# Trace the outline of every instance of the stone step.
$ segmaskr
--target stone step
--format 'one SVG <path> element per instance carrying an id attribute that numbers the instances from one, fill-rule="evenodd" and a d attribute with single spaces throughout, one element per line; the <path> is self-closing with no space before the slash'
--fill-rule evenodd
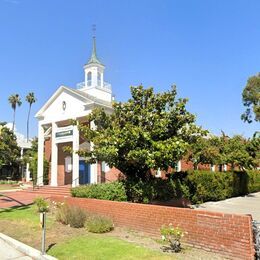
<path id="1" fill-rule="evenodd" d="M 35 187 L 34 189 L 32 188 L 27 189 L 26 192 L 37 194 L 42 194 L 62 196 L 71 196 L 70 190 L 70 186 L 61 186 L 55 187 L 47 186 L 43 186 L 41 187 Z"/>

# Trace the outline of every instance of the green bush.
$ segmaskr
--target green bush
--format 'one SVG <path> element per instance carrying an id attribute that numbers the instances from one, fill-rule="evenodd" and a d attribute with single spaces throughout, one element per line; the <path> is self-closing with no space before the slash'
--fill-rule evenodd
<path id="1" fill-rule="evenodd" d="M 8 180 L 0 180 L 0 184 L 8 184 L 13 185 L 18 184 L 18 181 Z"/>
<path id="2" fill-rule="evenodd" d="M 189 189 L 190 194 L 188 198 L 194 203 L 201 203 L 207 201 L 217 201 L 222 200 L 233 197 L 245 195 L 252 192 L 260 191 L 260 171 L 234 172 L 218 172 L 196 171 L 191 171 L 193 172 L 188 172 L 187 176 L 184 180 Z"/>
<path id="3" fill-rule="evenodd" d="M 63 204 L 59 204 L 58 209 L 57 207 L 56 220 L 59 222 L 66 225 L 70 225 L 71 227 L 78 228 L 84 227 L 86 220 L 87 216 L 86 212 L 82 209 L 78 207 L 74 206 L 70 206 L 66 204 L 62 203 Z"/>
<path id="4" fill-rule="evenodd" d="M 73 197 L 90 198 L 91 198 L 116 201 L 125 201 L 127 200 L 125 187 L 124 186 L 122 182 L 116 181 L 114 182 L 98 184 L 93 184 L 81 186 L 74 188 L 71 189 L 71 193 Z"/>
<path id="5" fill-rule="evenodd" d="M 42 197 L 38 197 L 34 199 L 34 203 L 35 203 L 38 209 L 38 212 L 48 212 L 49 210 L 49 205 L 48 201 L 47 201 L 43 198 Z"/>
<path id="6" fill-rule="evenodd" d="M 112 230 L 113 230 L 113 223 L 111 219 L 105 217 L 99 216 L 92 216 L 87 220 L 86 225 L 88 231 L 94 233 L 103 233 L 108 232 Z"/>
<path id="7" fill-rule="evenodd" d="M 249 179 L 248 177 L 248 191 L 249 193 L 256 192 L 260 191 L 260 171 L 256 171 L 250 170 L 251 171 L 247 171 Z"/>
<path id="8" fill-rule="evenodd" d="M 119 201 L 129 201 L 143 203 L 149 203 L 152 201 L 168 201 L 174 198 L 186 198 L 195 204 L 210 201 L 217 201 L 232 197 L 245 195 L 249 193 L 260 191 L 260 172 L 251 170 L 246 172 L 222 172 L 200 171 L 190 171 L 170 174 L 168 179 L 164 179 L 152 177 L 148 180 L 144 180 L 136 178 L 128 178 L 120 182 L 114 182 L 102 184 L 95 184 L 77 187 L 71 190 L 72 196 L 76 197 L 91 198 Z"/>
<path id="9" fill-rule="evenodd" d="M 153 177 L 148 180 L 137 179 L 135 178 L 131 179 L 127 178 L 124 182 L 126 188 L 128 200 L 134 202 L 148 203 L 152 201 L 166 201 L 174 198 L 189 197 L 189 190 L 182 178 L 186 175 L 182 174 L 178 174 L 176 173 L 171 175 L 169 179 L 165 179 L 157 178 Z"/>

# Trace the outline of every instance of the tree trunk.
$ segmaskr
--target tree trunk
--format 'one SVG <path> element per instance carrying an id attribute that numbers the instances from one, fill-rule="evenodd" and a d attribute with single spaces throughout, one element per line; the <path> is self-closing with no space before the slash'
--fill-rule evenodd
<path id="1" fill-rule="evenodd" d="M 15 110 L 14 108 L 13 119 L 13 123 L 12 130 L 14 133 L 15 120 Z"/>
<path id="2" fill-rule="evenodd" d="M 30 104 L 28 113 L 27 122 L 27 143 L 29 140 L 29 121 L 31 109 L 31 104 Z"/>

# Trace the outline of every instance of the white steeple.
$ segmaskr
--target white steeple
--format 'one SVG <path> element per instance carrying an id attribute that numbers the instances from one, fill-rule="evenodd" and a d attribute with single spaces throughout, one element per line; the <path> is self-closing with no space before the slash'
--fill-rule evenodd
<path id="1" fill-rule="evenodd" d="M 101 63 L 97 57 L 96 50 L 96 39 L 94 35 L 93 37 L 93 42 L 92 53 L 90 58 L 88 62 L 84 67 L 85 77 L 85 82 L 78 84 L 78 86 L 79 90 L 84 91 L 84 92 L 97 98 L 102 100 L 111 102 L 112 100 L 112 92 L 111 85 L 105 82 L 104 81 L 104 72 L 105 66 Z"/>

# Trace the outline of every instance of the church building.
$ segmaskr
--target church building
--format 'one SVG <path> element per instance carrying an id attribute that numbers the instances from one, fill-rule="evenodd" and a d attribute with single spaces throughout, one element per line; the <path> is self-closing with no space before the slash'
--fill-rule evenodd
<path id="1" fill-rule="evenodd" d="M 44 157 L 49 163 L 49 182 L 50 186 L 70 185 L 73 187 L 83 184 L 92 183 L 98 183 L 102 182 L 106 179 L 113 180 L 117 178 L 119 172 L 115 169 L 110 169 L 105 163 L 99 162 L 92 164 L 87 164 L 84 159 L 75 152 L 82 148 L 87 149 L 92 149 L 92 143 L 85 142 L 81 137 L 77 125 L 72 125 L 72 120 L 76 120 L 81 123 L 89 124 L 86 120 L 86 116 L 91 113 L 92 109 L 96 107 L 102 107 L 107 113 L 112 112 L 112 91 L 111 84 L 104 81 L 104 73 L 105 67 L 98 58 L 96 52 L 96 40 L 93 36 L 93 45 L 91 57 L 84 67 L 85 77 L 84 82 L 79 83 L 76 88 L 72 88 L 65 86 L 60 86 L 57 90 L 38 112 L 35 117 L 38 119 L 38 168 L 37 185 L 43 185 L 44 165 Z M 74 152 L 70 154 L 63 151 L 65 146 L 70 146 Z"/>
<path id="2" fill-rule="evenodd" d="M 85 78 L 84 82 L 79 83 L 76 88 L 72 88 L 65 86 L 60 86 L 57 90 L 37 113 L 36 117 L 38 120 L 38 159 L 37 184 L 40 186 L 47 182 L 44 180 L 44 160 L 48 161 L 49 165 L 48 180 L 46 181 L 52 186 L 72 185 L 74 187 L 83 184 L 98 183 L 117 180 L 122 173 L 118 170 L 114 168 L 110 169 L 104 162 L 99 162 L 88 164 L 85 162 L 85 158 L 80 157 L 76 151 L 83 149 L 87 149 L 91 151 L 93 144 L 85 141 L 80 135 L 77 125 L 72 125 L 72 120 L 76 120 L 82 124 L 88 124 L 94 128 L 94 122 L 87 122 L 86 116 L 92 112 L 93 108 L 97 107 L 101 107 L 108 113 L 113 112 L 112 103 L 112 85 L 104 81 L 104 73 L 105 67 L 98 58 L 96 52 L 96 40 L 93 36 L 93 45 L 91 57 L 84 67 Z M 185 171 L 193 168 L 193 163 L 182 160 L 177 163 L 176 171 Z M 215 171 L 215 165 L 203 165 L 199 164 L 198 169 Z M 161 178 L 165 178 L 165 173 L 158 170 L 154 176 Z M 71 147 L 73 151 L 72 154 L 64 152 L 64 147 Z M 224 166 L 224 171 L 228 170 Z"/>

